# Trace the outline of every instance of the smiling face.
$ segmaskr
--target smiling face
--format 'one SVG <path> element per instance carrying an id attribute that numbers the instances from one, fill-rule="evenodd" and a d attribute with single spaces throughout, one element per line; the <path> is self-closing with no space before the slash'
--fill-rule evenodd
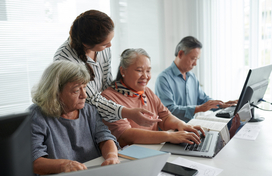
<path id="1" fill-rule="evenodd" d="M 136 59 L 135 57 L 133 64 L 132 64 L 126 69 L 122 69 L 124 68 L 120 67 L 120 71 L 123 76 L 123 81 L 125 85 L 132 89 L 136 91 L 143 91 L 151 78 L 151 66 L 150 59 L 147 57 L 143 55 L 139 55 Z"/>
<path id="2" fill-rule="evenodd" d="M 60 92 L 59 96 L 60 100 L 64 105 L 64 110 L 63 108 L 64 113 L 67 113 L 75 111 L 83 108 L 85 104 L 85 101 L 87 97 L 86 90 L 86 84 L 80 84 L 77 82 L 68 82 L 64 87 L 62 91 Z"/>

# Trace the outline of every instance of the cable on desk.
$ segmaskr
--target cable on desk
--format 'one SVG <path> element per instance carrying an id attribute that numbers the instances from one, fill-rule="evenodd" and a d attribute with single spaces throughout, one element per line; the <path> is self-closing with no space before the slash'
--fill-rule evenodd
<path id="1" fill-rule="evenodd" d="M 272 110 L 263 109 L 257 106 L 252 103 L 250 105 L 261 110 L 266 111 L 272 111 Z"/>
<path id="2" fill-rule="evenodd" d="M 268 103 L 272 105 L 272 103 L 265 100 L 261 98 L 261 100 L 260 98 L 258 102 L 262 101 Z"/>

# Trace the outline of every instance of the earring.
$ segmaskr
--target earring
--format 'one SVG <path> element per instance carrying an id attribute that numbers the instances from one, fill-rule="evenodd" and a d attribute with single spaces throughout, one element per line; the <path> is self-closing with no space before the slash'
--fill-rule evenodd
<path id="1" fill-rule="evenodd" d="M 121 75 L 124 77 L 126 75 Z"/>

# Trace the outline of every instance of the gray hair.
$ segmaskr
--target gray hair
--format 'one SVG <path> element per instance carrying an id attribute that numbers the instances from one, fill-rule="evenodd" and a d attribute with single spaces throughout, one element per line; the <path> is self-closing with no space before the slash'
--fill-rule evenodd
<path id="1" fill-rule="evenodd" d="M 61 113 L 63 109 L 63 104 L 59 98 L 59 94 L 63 89 L 66 84 L 70 82 L 78 82 L 82 84 L 87 84 L 90 80 L 90 75 L 85 65 L 71 62 L 67 61 L 56 61 L 49 65 L 44 72 L 38 84 L 32 88 L 32 101 L 39 106 L 44 114 L 48 116 L 55 117 L 60 117 Z"/>
<path id="2" fill-rule="evenodd" d="M 192 49 L 199 48 L 201 49 L 202 47 L 202 45 L 200 41 L 199 41 L 195 38 L 191 36 L 186 36 L 188 37 L 183 38 L 178 44 L 176 47 L 175 53 L 175 57 L 176 55 L 177 57 L 180 50 L 184 51 L 185 55 L 191 51 Z"/>
<path id="3" fill-rule="evenodd" d="M 122 52 L 120 60 L 120 65 L 119 65 L 117 74 L 116 78 L 114 82 L 117 81 L 121 80 L 122 78 L 121 72 L 120 71 L 120 67 L 123 67 L 121 68 L 126 69 L 137 60 L 135 59 L 137 58 L 141 55 L 143 55 L 150 59 L 150 57 L 146 51 L 144 49 L 140 48 L 135 49 L 131 48 L 132 49 L 127 49 Z"/>

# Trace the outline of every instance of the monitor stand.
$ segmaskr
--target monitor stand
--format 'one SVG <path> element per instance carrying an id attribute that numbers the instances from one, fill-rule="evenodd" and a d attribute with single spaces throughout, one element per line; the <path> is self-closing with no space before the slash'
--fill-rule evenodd
<path id="1" fill-rule="evenodd" d="M 264 117 L 260 117 L 257 113 L 255 113 L 254 109 L 256 108 L 251 108 L 252 118 L 248 121 L 251 122 L 259 122 L 264 120 L 265 118 Z"/>

